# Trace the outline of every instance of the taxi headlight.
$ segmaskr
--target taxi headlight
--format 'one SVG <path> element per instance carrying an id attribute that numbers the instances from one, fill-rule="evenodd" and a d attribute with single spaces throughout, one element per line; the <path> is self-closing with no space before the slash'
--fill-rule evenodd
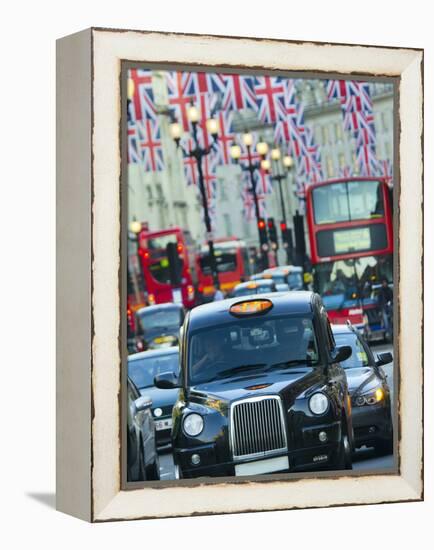
<path id="1" fill-rule="evenodd" d="M 308 403 L 310 411 L 316 415 L 321 415 L 328 411 L 329 405 L 329 399 L 325 394 L 321 393 L 314 393 L 310 398 Z"/>
<path id="2" fill-rule="evenodd" d="M 183 423 L 183 428 L 186 435 L 193 437 L 197 436 L 201 433 L 203 429 L 204 423 L 202 416 L 196 413 L 191 413 L 184 418 Z"/>

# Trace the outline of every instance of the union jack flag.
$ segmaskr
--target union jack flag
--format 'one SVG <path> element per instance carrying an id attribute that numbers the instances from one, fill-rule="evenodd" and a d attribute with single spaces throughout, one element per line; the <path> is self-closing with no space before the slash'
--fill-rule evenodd
<path id="1" fill-rule="evenodd" d="M 381 175 L 386 178 L 386 180 L 387 184 L 391 187 L 393 184 L 393 163 L 388 159 L 386 160 L 378 160 L 378 166 L 380 175 Z"/>
<path id="2" fill-rule="evenodd" d="M 257 96 L 259 118 L 265 123 L 272 124 L 278 121 L 285 120 L 286 116 L 285 107 L 285 87 L 284 78 L 265 76 L 256 78 L 255 88 L 256 98 Z"/>
<path id="3" fill-rule="evenodd" d="M 139 144 L 142 151 L 142 162 L 145 170 L 153 172 L 159 171 L 164 169 L 163 157 L 162 150 L 159 125 L 157 121 L 146 119 L 147 120 L 137 122 L 137 128 L 139 139 L 140 139 Z"/>
<path id="4" fill-rule="evenodd" d="M 197 185 L 198 181 L 197 163 L 194 157 L 184 157 L 183 160 L 184 171 L 185 177 L 187 181 L 187 185 Z"/>
<path id="5" fill-rule="evenodd" d="M 251 191 L 250 186 L 246 184 L 242 188 L 241 192 L 241 196 L 243 204 L 243 214 L 246 221 L 250 221 L 254 220 L 256 215 L 253 195 Z M 260 217 L 266 218 L 265 197 L 264 193 L 257 193 L 257 196 L 259 212 Z"/>
<path id="6" fill-rule="evenodd" d="M 352 176 L 353 176 L 353 171 L 351 167 L 347 165 L 345 165 L 339 169 L 339 177 L 344 178 L 348 178 Z"/>
<path id="7" fill-rule="evenodd" d="M 219 73 L 198 72 L 194 74 L 196 81 L 196 93 L 217 94 L 225 95 L 226 87 L 225 77 Z"/>
<path id="8" fill-rule="evenodd" d="M 253 76 L 230 74 L 223 74 L 224 77 L 226 88 L 223 99 L 223 110 L 233 110 L 238 111 L 246 109 L 250 109 L 257 113 L 258 107 L 257 99 L 254 87 L 255 79 Z"/>
<path id="9" fill-rule="evenodd" d="M 378 173 L 378 164 L 375 153 L 375 149 L 371 146 L 367 145 L 361 145 L 357 150 L 356 154 L 356 158 L 359 169 L 360 174 L 367 176 L 372 176 Z"/>
<path id="10" fill-rule="evenodd" d="M 202 161 L 202 169 L 205 189 L 208 201 L 215 199 L 217 195 L 217 180 L 216 171 L 217 165 L 212 155 L 206 155 Z"/>
<path id="11" fill-rule="evenodd" d="M 219 129 L 219 133 L 217 147 L 217 162 L 226 165 L 231 164 L 232 160 L 230 154 L 230 148 L 235 138 L 235 135 L 232 128 L 233 111 L 220 111 L 218 115 Z"/>
<path id="12" fill-rule="evenodd" d="M 139 144 L 139 138 L 136 124 L 133 122 L 129 122 L 127 131 L 128 141 L 128 163 L 141 163 L 141 156 Z"/>
<path id="13" fill-rule="evenodd" d="M 173 110 L 175 117 L 180 123 L 185 132 L 189 130 L 189 121 L 187 115 L 188 106 L 196 100 L 198 92 L 197 87 L 197 81 L 193 73 L 187 72 L 172 71 L 170 72 L 166 72 L 166 76 L 168 91 L 169 108 Z"/>
<path id="14" fill-rule="evenodd" d="M 360 92 L 358 84 L 356 81 L 344 80 L 328 80 L 326 84 L 326 90 L 328 99 L 338 99 L 342 105 L 346 102 L 347 98 L 351 96 L 358 96 Z"/>
<path id="15" fill-rule="evenodd" d="M 130 105 L 130 116 L 133 121 L 141 121 L 147 118 L 156 119 L 156 114 L 152 84 L 152 73 L 150 70 L 134 69 L 129 70 L 129 76 L 134 83 L 134 93 Z"/>

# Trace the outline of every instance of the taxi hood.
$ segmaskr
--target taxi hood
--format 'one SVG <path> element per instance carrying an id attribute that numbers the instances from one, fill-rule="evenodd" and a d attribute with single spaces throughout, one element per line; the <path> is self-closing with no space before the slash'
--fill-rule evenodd
<path id="1" fill-rule="evenodd" d="M 292 394 L 294 399 L 304 391 L 315 383 L 314 379 L 318 376 L 318 370 L 308 367 L 300 366 L 281 371 L 265 372 L 260 373 L 256 372 L 236 375 L 226 379 L 225 378 L 197 384 L 189 388 L 189 400 L 200 403 L 208 399 L 216 399 L 228 404 L 241 399 L 263 395 L 278 394 L 283 395 L 288 393 Z"/>

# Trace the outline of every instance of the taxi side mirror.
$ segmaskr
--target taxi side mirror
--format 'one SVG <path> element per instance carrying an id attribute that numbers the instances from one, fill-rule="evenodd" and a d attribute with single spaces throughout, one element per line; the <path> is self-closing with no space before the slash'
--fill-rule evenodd
<path id="1" fill-rule="evenodd" d="M 158 375 L 154 377 L 154 384 L 157 388 L 164 389 L 170 389 L 179 388 L 180 386 L 178 382 L 178 378 L 176 376 L 173 372 L 167 372 Z"/>
<path id="2" fill-rule="evenodd" d="M 152 399 L 147 396 L 141 396 L 134 401 L 135 411 L 136 413 L 142 411 L 146 410 L 151 408 L 152 404 Z"/>
<path id="3" fill-rule="evenodd" d="M 389 352 L 385 352 L 387 353 L 380 353 L 377 355 L 377 359 L 375 364 L 377 367 L 385 365 L 390 363 L 393 362 L 393 357 L 391 353 Z"/>
<path id="4" fill-rule="evenodd" d="M 337 348 L 336 352 L 333 354 L 332 358 L 334 363 L 342 362 L 348 359 L 352 354 L 352 350 L 351 346 L 342 346 L 338 348 Z"/>

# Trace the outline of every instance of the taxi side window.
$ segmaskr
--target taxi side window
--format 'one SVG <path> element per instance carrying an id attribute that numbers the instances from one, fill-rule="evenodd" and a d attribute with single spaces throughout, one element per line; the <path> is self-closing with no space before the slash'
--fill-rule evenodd
<path id="1" fill-rule="evenodd" d="M 327 343 L 329 351 L 333 351 L 335 349 L 336 345 L 336 344 L 328 317 L 327 313 L 324 307 L 321 307 L 321 316 L 325 324 L 326 332 Z"/>
<path id="2" fill-rule="evenodd" d="M 326 316 L 327 330 L 327 336 L 329 348 L 330 351 L 334 350 L 336 346 L 336 344 L 331 327 L 329 319 Z"/>

